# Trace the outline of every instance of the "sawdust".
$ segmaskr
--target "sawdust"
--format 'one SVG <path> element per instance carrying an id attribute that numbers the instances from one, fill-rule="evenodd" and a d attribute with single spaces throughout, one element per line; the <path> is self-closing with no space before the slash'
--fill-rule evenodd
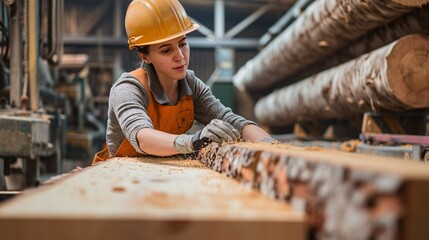
<path id="1" fill-rule="evenodd" d="M 361 143 L 361 141 L 359 140 L 351 140 L 344 142 L 341 146 L 341 150 L 347 152 L 355 152 L 356 150 L 357 145 Z"/>
<path id="2" fill-rule="evenodd" d="M 156 157 L 152 156 L 141 159 L 138 161 L 143 161 L 146 163 L 155 163 L 161 165 L 173 166 L 178 167 L 183 167 L 202 168 L 206 168 L 206 166 L 198 161 L 196 160 L 196 156 L 194 155 L 175 155 L 177 156 L 167 157 Z"/>
<path id="3" fill-rule="evenodd" d="M 113 192 L 125 192 L 126 188 L 125 190 L 125 187 L 121 186 L 113 186 L 112 189 Z"/>
<path id="4" fill-rule="evenodd" d="M 277 144 L 267 143 L 259 143 L 243 142 L 239 142 L 241 143 L 236 143 L 232 145 L 234 146 L 243 147 L 252 149 L 256 150 L 271 151 L 273 150 L 277 152 L 280 150 L 280 151 L 284 151 L 286 153 L 289 151 L 301 151 L 314 152 L 312 151 L 319 152 L 337 152 L 339 151 L 318 146 L 297 146 L 292 144 L 286 143 Z"/>
<path id="5" fill-rule="evenodd" d="M 140 180 L 136 178 L 134 178 L 133 180 L 132 178 L 132 183 L 135 184 L 139 184 L 140 182 Z"/>
<path id="6" fill-rule="evenodd" d="M 225 144 L 212 143 L 208 145 L 200 150 L 199 153 L 197 157 L 198 161 L 205 165 L 209 168 L 213 168 L 213 166 L 214 166 L 217 153 L 220 147 L 224 146 Z"/>
<path id="7" fill-rule="evenodd" d="M 159 192 L 155 191 L 156 192 L 152 192 L 146 196 L 142 199 L 142 203 L 146 205 L 150 205 L 155 207 L 164 208 L 172 208 L 176 206 L 176 201 L 172 197 L 167 194 L 163 192 Z M 176 198 L 177 201 L 177 195 L 175 198 Z"/>
<path id="8" fill-rule="evenodd" d="M 151 182 L 158 182 L 158 183 L 162 182 L 166 182 L 170 181 L 170 179 L 164 178 L 149 178 L 151 179 L 147 179 Z"/>

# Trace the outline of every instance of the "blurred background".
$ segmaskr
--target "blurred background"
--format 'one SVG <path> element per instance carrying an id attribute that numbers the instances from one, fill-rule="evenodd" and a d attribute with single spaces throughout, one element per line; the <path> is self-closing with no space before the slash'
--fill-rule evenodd
<path id="1" fill-rule="evenodd" d="M 326 94 L 334 91 L 334 85 L 315 86 L 306 84 L 326 69 L 343 74 L 339 78 L 346 79 L 354 69 L 339 70 L 334 68 L 410 34 L 428 34 L 428 6 L 382 10 L 376 14 L 370 11 L 361 13 L 362 19 L 372 19 L 365 22 L 342 15 L 333 16 L 329 5 L 309 0 L 181 0 L 190 18 L 201 25 L 200 29 L 188 35 L 191 51 L 190 69 L 209 86 L 222 103 L 247 118 L 257 122 L 279 140 L 299 145 L 321 146 L 417 160 L 427 160 L 427 123 L 428 91 L 423 91 L 411 101 L 399 103 L 391 97 L 381 98 L 359 95 L 359 87 L 338 92 L 329 102 Z M 2 0 L 0 4 L 1 12 L 0 55 L 0 189 L 11 191 L 37 185 L 40 181 L 75 168 L 89 166 L 94 155 L 104 145 L 109 89 L 122 72 L 133 70 L 141 64 L 136 52 L 128 49 L 123 17 L 130 1 L 118 0 Z M 421 85 L 423 90 L 427 88 L 427 72 L 422 71 Z M 391 138 L 397 134 L 404 134 L 410 138 Z M 378 76 L 369 75 L 367 85 Z M 415 60 L 425 69 L 425 60 Z"/>

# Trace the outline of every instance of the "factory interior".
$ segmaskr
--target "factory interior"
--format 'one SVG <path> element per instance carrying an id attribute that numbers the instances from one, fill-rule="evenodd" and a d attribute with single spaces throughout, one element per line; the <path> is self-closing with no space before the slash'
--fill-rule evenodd
<path id="1" fill-rule="evenodd" d="M 142 62 L 136 49 L 130 50 L 124 19 L 131 0 L 1 0 L 0 45 L 0 239 L 240 239 L 425 240 L 429 239 L 429 81 L 429 0 L 179 0 L 190 19 L 201 27 L 186 35 L 190 50 L 189 69 L 208 86 L 215 97 L 235 113 L 255 123 L 277 141 L 270 143 L 243 141 L 228 143 L 210 143 L 194 154 L 167 156 L 113 157 L 105 161 L 93 163 L 94 154 L 105 148 L 110 89 L 121 74 L 139 68 Z M 205 126 L 195 120 L 191 130 L 197 131 Z"/>

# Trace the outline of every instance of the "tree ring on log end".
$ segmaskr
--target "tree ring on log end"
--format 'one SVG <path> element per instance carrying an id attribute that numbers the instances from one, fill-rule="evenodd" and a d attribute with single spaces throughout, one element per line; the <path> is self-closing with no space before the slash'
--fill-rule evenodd
<path id="1" fill-rule="evenodd" d="M 401 38 L 393 48 L 387 59 L 387 67 L 390 71 L 387 71 L 389 84 L 394 95 L 403 103 L 412 108 L 424 108 L 429 107 L 429 37 L 422 35 L 414 34 Z"/>

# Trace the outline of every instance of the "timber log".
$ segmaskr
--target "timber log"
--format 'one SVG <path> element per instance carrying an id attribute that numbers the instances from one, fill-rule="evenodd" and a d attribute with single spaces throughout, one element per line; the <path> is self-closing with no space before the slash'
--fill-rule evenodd
<path id="1" fill-rule="evenodd" d="M 260 122 L 271 126 L 286 126 L 295 122 L 306 121 L 313 121 L 317 119 L 334 119 L 351 117 L 368 111 L 377 112 L 385 110 L 394 111 L 402 111 L 410 109 L 425 108 L 429 107 L 429 36 L 415 34 L 406 36 L 384 47 L 364 55 L 354 60 L 312 76 L 299 82 L 276 91 L 258 101 L 255 108 L 255 115 Z"/>
<path id="2" fill-rule="evenodd" d="M 235 85 L 239 88 L 245 88 L 249 90 L 266 90 L 278 82 L 333 53 L 337 50 L 345 47 L 353 41 L 358 39 L 377 27 L 384 25 L 408 13 L 429 2 L 429 0 L 369 0 L 365 1 L 357 0 L 319 0 L 310 5 L 300 17 L 271 43 L 266 47 L 254 58 L 249 61 L 238 71 L 233 80 Z"/>
<path id="3" fill-rule="evenodd" d="M 395 20 L 373 30 L 363 37 L 358 39 L 342 49 L 337 50 L 332 54 L 313 64 L 307 67 L 290 77 L 282 79 L 276 86 L 284 86 L 305 78 L 315 73 L 328 69 L 346 62 L 358 57 L 364 54 L 389 44 L 407 35 L 414 34 L 429 34 L 429 4 L 424 6 Z"/>
<path id="4" fill-rule="evenodd" d="M 429 239 L 426 223 L 429 216 L 429 166 L 415 162 L 405 161 L 397 159 L 342 152 L 314 147 L 304 148 L 294 147 L 286 144 L 250 143 L 240 143 L 222 146 L 214 143 L 200 151 L 199 160 L 213 169 L 239 181 L 244 185 L 255 188 L 271 198 L 289 202 L 295 209 L 306 213 L 311 232 L 315 239 L 349 239 L 424 240 Z"/>

